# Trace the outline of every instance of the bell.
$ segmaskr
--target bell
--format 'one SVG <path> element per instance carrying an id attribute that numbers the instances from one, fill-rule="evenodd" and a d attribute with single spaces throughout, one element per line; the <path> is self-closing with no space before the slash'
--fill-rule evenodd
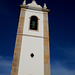
<path id="1" fill-rule="evenodd" d="M 32 21 L 32 28 L 35 28 L 36 25 L 35 21 Z"/>

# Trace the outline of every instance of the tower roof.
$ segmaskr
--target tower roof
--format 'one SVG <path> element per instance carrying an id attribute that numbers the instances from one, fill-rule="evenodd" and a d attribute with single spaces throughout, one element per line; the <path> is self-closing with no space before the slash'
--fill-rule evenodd
<path id="1" fill-rule="evenodd" d="M 26 5 L 26 0 L 24 0 L 22 5 L 19 6 L 26 8 L 27 9 L 35 10 L 42 11 L 50 12 L 49 11 L 51 10 L 47 9 L 46 10 L 47 7 L 45 2 L 44 7 L 43 9 L 42 6 L 37 4 L 35 0 L 34 0 L 30 3 Z"/>
<path id="2" fill-rule="evenodd" d="M 32 3 L 27 4 L 27 6 L 30 8 L 34 8 L 32 9 L 37 8 L 43 9 L 42 8 L 41 6 L 37 4 L 35 0 L 33 0 Z"/>

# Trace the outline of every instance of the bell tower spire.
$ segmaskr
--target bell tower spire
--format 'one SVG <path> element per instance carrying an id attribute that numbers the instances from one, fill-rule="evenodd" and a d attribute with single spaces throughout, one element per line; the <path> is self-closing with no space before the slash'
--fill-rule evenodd
<path id="1" fill-rule="evenodd" d="M 19 17 L 18 28 L 16 36 L 16 39 L 14 51 L 13 61 L 12 64 L 11 75 L 51 75 L 50 72 L 50 54 L 49 49 L 50 51 L 49 47 L 50 49 L 49 40 L 49 29 L 48 25 L 49 27 L 48 22 L 48 12 L 51 10 L 47 9 L 47 7 L 45 3 L 43 8 L 42 6 L 37 4 L 36 1 L 37 0 L 32 0 L 32 2 L 27 4 L 26 5 L 26 0 L 23 0 L 23 2 L 20 6 L 20 13 Z"/>

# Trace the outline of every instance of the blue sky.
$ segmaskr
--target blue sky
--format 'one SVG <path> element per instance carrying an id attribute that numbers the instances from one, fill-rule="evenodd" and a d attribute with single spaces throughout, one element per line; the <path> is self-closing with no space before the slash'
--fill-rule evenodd
<path id="1" fill-rule="evenodd" d="M 43 6 L 44 2 L 48 3 L 47 4 L 48 9 L 52 10 L 51 11 L 49 14 L 49 23 L 50 35 L 49 33 L 50 39 L 50 54 L 51 70 L 51 75 L 75 75 L 75 2 L 72 0 L 57 0 L 59 1 L 55 0 L 36 0 L 37 3 Z M 0 0 L 0 75 L 10 75 L 12 63 L 14 49 L 16 37 L 17 28 L 18 24 L 19 14 L 19 5 L 22 4 L 23 0 Z M 33 0 L 27 0 L 27 3 L 29 3 Z"/>

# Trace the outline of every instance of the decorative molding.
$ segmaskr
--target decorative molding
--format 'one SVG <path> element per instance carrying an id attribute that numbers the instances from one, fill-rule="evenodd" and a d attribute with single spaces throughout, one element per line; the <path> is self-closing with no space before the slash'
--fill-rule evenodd
<path id="1" fill-rule="evenodd" d="M 24 6 L 25 5 L 20 5 L 21 8 L 24 8 L 32 10 L 41 11 L 46 12 L 50 12 L 50 10 L 48 9 L 43 9 L 45 8 L 39 9 L 35 8 L 37 9 L 31 8 L 30 9 L 28 5 Z"/>
<path id="2" fill-rule="evenodd" d="M 42 38 L 49 39 L 49 37 L 45 37 L 39 36 L 32 35 L 22 34 L 21 35 L 20 33 L 16 35 L 26 36 L 33 37 Z"/>
<path id="3" fill-rule="evenodd" d="M 27 4 L 28 8 L 36 8 L 39 9 L 37 8 L 42 9 L 42 7 L 41 6 L 37 4 L 35 0 L 33 0 L 32 3 Z"/>

